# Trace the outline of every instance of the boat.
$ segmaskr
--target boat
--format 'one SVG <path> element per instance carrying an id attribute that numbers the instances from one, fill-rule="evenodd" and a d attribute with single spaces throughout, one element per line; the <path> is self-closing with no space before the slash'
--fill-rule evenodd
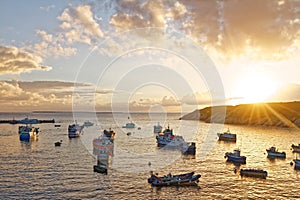
<path id="1" fill-rule="evenodd" d="M 103 135 L 102 135 L 97 138 L 93 140 L 93 154 L 95 155 L 99 155 L 106 154 L 112 156 L 113 154 L 114 144 L 111 140 L 111 139 Z"/>
<path id="2" fill-rule="evenodd" d="M 107 174 L 107 168 L 101 166 L 95 165 L 93 166 L 94 172 L 100 173 Z"/>
<path id="3" fill-rule="evenodd" d="M 245 156 L 241 156 L 240 153 L 241 152 L 240 149 L 234 149 L 234 151 L 232 152 L 226 152 L 224 157 L 227 158 L 227 161 L 236 163 L 245 164 L 246 164 L 246 158 Z"/>
<path id="4" fill-rule="evenodd" d="M 76 123 L 75 124 L 69 125 L 68 128 L 68 137 L 70 138 L 74 138 L 78 137 L 82 134 L 83 130 L 83 126 L 81 126 Z"/>
<path id="5" fill-rule="evenodd" d="M 160 187 L 167 186 L 186 186 L 197 185 L 201 176 L 200 174 L 194 175 L 194 172 L 191 176 L 190 174 L 181 176 L 177 175 L 178 176 L 173 176 L 170 174 L 164 177 L 163 178 L 159 177 L 152 176 L 151 182 L 152 186 Z M 149 183 L 149 178 L 148 181 Z"/>
<path id="6" fill-rule="evenodd" d="M 228 130 L 225 132 L 221 133 L 217 133 L 218 136 L 220 141 L 225 141 L 236 142 L 236 134 L 232 134 L 229 129 L 228 127 Z"/>
<path id="7" fill-rule="evenodd" d="M 85 127 L 93 126 L 95 124 L 89 121 L 85 121 L 83 125 Z"/>
<path id="8" fill-rule="evenodd" d="M 286 158 L 286 153 L 284 152 L 280 152 L 276 149 L 277 148 L 273 146 L 268 149 L 266 149 L 267 153 L 268 153 L 268 157 L 271 158 Z"/>
<path id="9" fill-rule="evenodd" d="M 113 130 L 112 131 L 110 127 L 109 130 L 106 130 L 106 128 L 103 132 L 104 135 L 112 141 L 114 140 L 115 133 Z"/>
<path id="10" fill-rule="evenodd" d="M 148 179 L 148 183 L 151 183 L 155 181 L 156 179 L 169 180 L 172 178 L 173 178 L 177 177 L 182 179 L 184 178 L 188 178 L 193 176 L 194 174 L 194 172 L 185 173 L 176 175 L 172 175 L 170 172 L 168 175 L 166 175 L 159 177 L 152 172 L 154 171 L 150 171 L 150 177 Z"/>
<path id="11" fill-rule="evenodd" d="M 157 146 L 160 147 L 174 148 L 187 149 L 189 144 L 185 141 L 184 140 L 182 136 L 175 136 L 173 133 L 173 129 L 170 129 L 168 124 L 168 126 L 163 132 L 158 134 L 156 137 L 157 142 Z"/>
<path id="12" fill-rule="evenodd" d="M 55 124 L 54 127 L 61 127 L 61 125 L 59 124 Z"/>
<path id="13" fill-rule="evenodd" d="M 184 155 L 195 155 L 196 153 L 196 144 L 193 142 L 191 142 L 191 143 L 187 148 L 183 148 L 181 149 L 181 153 Z"/>
<path id="14" fill-rule="evenodd" d="M 125 126 L 122 126 L 122 128 L 135 128 L 135 124 L 133 122 L 129 122 L 128 124 L 127 122 Z"/>
<path id="15" fill-rule="evenodd" d="M 38 130 L 39 128 L 32 127 L 30 124 L 30 126 L 26 125 L 27 126 L 19 126 L 19 136 L 21 141 L 27 141 L 36 139 L 38 135 L 39 130 Z"/>
<path id="16" fill-rule="evenodd" d="M 268 174 L 267 171 L 260 169 L 244 168 L 246 169 L 240 169 L 240 175 L 243 176 L 253 177 L 257 178 L 261 178 L 265 179 L 266 178 Z"/>
<path id="17" fill-rule="evenodd" d="M 27 117 L 21 120 L 17 121 L 18 124 L 38 124 L 41 122 L 37 119 L 30 119 Z"/>
<path id="18" fill-rule="evenodd" d="M 163 128 L 159 123 L 159 121 L 157 125 L 154 125 L 154 133 L 161 133 L 162 132 L 162 128 Z"/>
<path id="19" fill-rule="evenodd" d="M 135 128 L 135 124 L 131 121 L 131 122 L 126 123 L 126 125 L 121 127 L 124 128 Z M 127 118 L 130 119 L 130 117 Z"/>
<path id="20" fill-rule="evenodd" d="M 61 146 L 62 142 L 62 140 L 59 141 L 54 143 L 56 147 L 57 146 Z"/>
<path id="21" fill-rule="evenodd" d="M 294 161 L 294 168 L 297 170 L 300 170 L 300 159 L 297 158 L 293 160 L 293 162 L 290 163 L 290 166 L 291 164 L 292 166 Z"/>
<path id="22" fill-rule="evenodd" d="M 292 144 L 292 146 L 291 146 L 293 150 L 293 152 L 297 152 L 300 153 L 300 144 L 296 145 Z"/>

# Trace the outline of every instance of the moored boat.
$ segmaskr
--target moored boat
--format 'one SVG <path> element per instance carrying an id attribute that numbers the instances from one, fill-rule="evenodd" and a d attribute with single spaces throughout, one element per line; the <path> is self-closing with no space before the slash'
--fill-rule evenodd
<path id="1" fill-rule="evenodd" d="M 234 149 L 234 151 L 232 152 L 226 152 L 225 154 L 225 158 L 227 158 L 227 161 L 238 163 L 242 164 L 246 164 L 246 158 L 245 156 L 241 156 L 240 153 L 241 152 L 240 149 Z"/>
<path id="2" fill-rule="evenodd" d="M 109 130 L 106 130 L 106 128 L 103 132 L 104 135 L 112 141 L 114 140 L 115 133 L 113 130 L 112 131 L 110 127 Z"/>
<path id="3" fill-rule="evenodd" d="M 229 129 L 225 132 L 221 133 L 217 133 L 218 136 L 220 141 L 225 141 L 236 142 L 236 134 L 232 134 Z"/>
<path id="4" fill-rule="evenodd" d="M 297 158 L 293 160 L 294 163 L 294 167 L 296 170 L 300 170 L 300 159 Z M 292 166 L 292 163 L 291 164 Z"/>
<path id="5" fill-rule="evenodd" d="M 75 124 L 69 125 L 68 128 L 68 137 L 70 138 L 74 138 L 78 137 L 82 134 L 83 128 L 83 126 L 81 126 L 76 123 Z"/>
<path id="6" fill-rule="evenodd" d="M 182 149 L 187 149 L 188 147 L 188 143 L 184 141 L 184 140 L 182 136 L 177 136 L 173 135 L 173 129 L 170 129 L 169 126 L 161 133 L 160 133 L 156 136 L 157 144 L 158 147 L 174 148 L 178 149 L 178 148 Z"/>
<path id="7" fill-rule="evenodd" d="M 89 121 L 85 121 L 83 125 L 85 127 L 93 126 L 95 124 Z"/>
<path id="8" fill-rule="evenodd" d="M 129 122 L 128 124 L 127 122 L 125 126 L 122 126 L 122 128 L 135 128 L 135 124 L 133 122 Z"/>
<path id="9" fill-rule="evenodd" d="M 187 148 L 183 147 L 182 147 L 181 151 L 183 155 L 195 155 L 196 153 L 196 146 L 195 142 L 191 142 L 189 146 Z"/>
<path id="10" fill-rule="evenodd" d="M 32 127 L 30 124 L 30 126 L 26 125 L 27 126 L 19 126 L 19 137 L 21 141 L 27 141 L 36 139 L 38 136 L 39 128 Z"/>
<path id="11" fill-rule="evenodd" d="M 38 124 L 41 122 L 37 119 L 30 119 L 27 117 L 21 120 L 17 121 L 17 123 L 22 124 Z"/>
<path id="12" fill-rule="evenodd" d="M 268 174 L 267 171 L 260 169 L 244 168 L 246 169 L 241 169 L 240 171 L 240 175 L 243 176 L 253 177 L 257 178 L 261 178 L 265 179 L 266 178 Z"/>
<path id="13" fill-rule="evenodd" d="M 291 146 L 293 150 L 293 152 L 297 152 L 300 153 L 300 144 L 296 145 L 292 144 L 292 146 Z"/>
<path id="14" fill-rule="evenodd" d="M 106 154 L 110 156 L 114 155 L 113 154 L 114 144 L 111 140 L 111 139 L 105 136 L 102 135 L 97 138 L 93 140 L 93 154 L 95 155 Z"/>
<path id="15" fill-rule="evenodd" d="M 279 152 L 277 148 L 276 150 L 276 147 L 273 146 L 268 149 L 266 149 L 267 153 L 268 153 L 268 157 L 271 158 L 286 158 L 286 153 L 284 152 Z"/>
<path id="16" fill-rule="evenodd" d="M 153 187 L 154 186 L 158 187 L 167 186 L 182 186 L 195 185 L 199 182 L 199 178 L 202 176 L 200 174 L 194 175 L 194 172 L 190 172 L 190 173 L 181 174 L 177 175 L 172 175 L 169 173 L 168 175 L 161 177 L 159 177 L 151 173 L 151 177 L 149 178 L 148 179 L 148 183 L 151 183 Z"/>
<path id="17" fill-rule="evenodd" d="M 159 123 L 159 121 L 157 125 L 154 125 L 154 133 L 161 133 L 162 132 L 162 128 L 163 128 Z"/>

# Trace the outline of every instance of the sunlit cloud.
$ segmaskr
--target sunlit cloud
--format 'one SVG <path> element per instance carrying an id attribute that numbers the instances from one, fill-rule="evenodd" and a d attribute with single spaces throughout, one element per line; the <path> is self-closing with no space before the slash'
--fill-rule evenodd
<path id="1" fill-rule="evenodd" d="M 0 74 L 18 74 L 27 72 L 31 72 L 33 70 L 39 70 L 48 71 L 52 69 L 52 67 L 42 65 L 43 59 L 39 56 L 35 55 L 24 50 L 16 47 L 8 46 L 0 46 Z"/>

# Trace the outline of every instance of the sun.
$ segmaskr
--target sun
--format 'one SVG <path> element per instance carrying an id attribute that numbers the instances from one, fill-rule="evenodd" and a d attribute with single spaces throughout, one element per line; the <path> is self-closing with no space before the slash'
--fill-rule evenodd
<path id="1" fill-rule="evenodd" d="M 245 77 L 240 79 L 237 84 L 237 92 L 239 96 L 243 99 L 243 103 L 256 103 L 265 102 L 269 96 L 270 96 L 275 93 L 278 88 L 277 84 L 269 77 L 265 75 L 249 75 Z"/>

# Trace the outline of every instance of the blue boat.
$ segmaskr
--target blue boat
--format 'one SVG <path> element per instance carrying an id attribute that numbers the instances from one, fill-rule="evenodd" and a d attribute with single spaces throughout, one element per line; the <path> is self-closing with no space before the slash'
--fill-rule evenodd
<path id="1" fill-rule="evenodd" d="M 38 129 L 40 128 L 31 127 L 33 126 L 29 126 L 25 125 L 27 126 L 19 126 L 19 137 L 21 141 L 26 141 L 33 140 L 37 138 L 39 130 L 38 132 Z"/>
<path id="2" fill-rule="evenodd" d="M 225 154 L 225 158 L 227 158 L 227 161 L 236 163 L 245 164 L 246 164 L 246 158 L 245 156 L 241 156 L 240 153 L 241 152 L 240 149 L 234 149 L 234 151 L 232 152 L 226 152 Z"/>
<path id="3" fill-rule="evenodd" d="M 70 138 L 74 138 L 79 137 L 82 133 L 82 131 L 84 127 L 79 125 L 76 123 L 75 124 L 69 125 L 68 130 L 68 137 Z"/>
<path id="4" fill-rule="evenodd" d="M 276 147 L 273 146 L 268 149 L 266 149 L 266 150 L 268 154 L 268 158 L 281 158 L 285 159 L 286 157 L 286 153 L 284 152 L 279 152 L 277 148 L 276 150 Z"/>

